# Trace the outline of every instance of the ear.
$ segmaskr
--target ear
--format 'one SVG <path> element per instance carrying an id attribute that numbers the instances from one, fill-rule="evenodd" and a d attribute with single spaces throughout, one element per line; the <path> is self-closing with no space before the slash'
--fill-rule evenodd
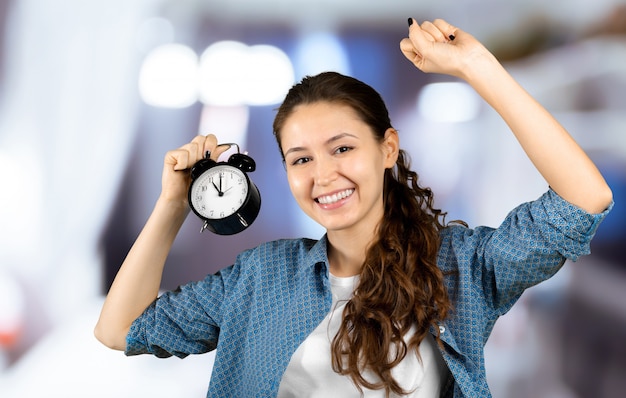
<path id="1" fill-rule="evenodd" d="M 384 156 L 384 164 L 385 168 L 392 168 L 396 163 L 398 157 L 399 149 L 399 139 L 398 132 L 393 128 L 389 128 L 385 131 L 384 138 L 382 145 L 382 148 Z"/>

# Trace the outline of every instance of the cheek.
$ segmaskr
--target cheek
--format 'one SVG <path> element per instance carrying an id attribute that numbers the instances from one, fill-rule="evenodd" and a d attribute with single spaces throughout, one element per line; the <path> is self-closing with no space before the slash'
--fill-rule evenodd
<path id="1" fill-rule="evenodd" d="M 287 172 L 287 176 L 288 182 L 292 195 L 297 199 L 303 195 L 304 195 L 306 189 L 306 185 L 305 181 L 303 177 L 297 173 L 291 172 Z"/>
<path id="2" fill-rule="evenodd" d="M 344 165 L 345 174 L 356 176 L 367 181 L 372 181 L 373 179 L 383 175 L 385 171 L 385 167 L 384 160 L 378 155 L 371 157 L 362 157 Z"/>

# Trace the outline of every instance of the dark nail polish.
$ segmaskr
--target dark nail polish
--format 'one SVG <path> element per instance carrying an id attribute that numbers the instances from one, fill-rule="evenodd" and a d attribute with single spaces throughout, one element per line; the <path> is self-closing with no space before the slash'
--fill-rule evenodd
<path id="1" fill-rule="evenodd" d="M 451 41 L 455 39 L 455 36 L 452 34 L 451 34 L 448 36 Z"/>
<path id="2" fill-rule="evenodd" d="M 411 26 L 413 24 L 413 20 L 412 18 L 408 18 L 408 26 Z"/>

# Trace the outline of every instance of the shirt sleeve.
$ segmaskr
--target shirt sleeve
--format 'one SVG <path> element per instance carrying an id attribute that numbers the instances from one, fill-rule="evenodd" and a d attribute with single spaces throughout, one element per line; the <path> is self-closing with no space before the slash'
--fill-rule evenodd
<path id="1" fill-rule="evenodd" d="M 499 228 L 479 227 L 466 233 L 473 236 L 468 241 L 474 241 L 477 245 L 471 271 L 475 283 L 481 287 L 486 301 L 498 317 L 508 311 L 524 290 L 553 276 L 561 267 L 567 259 L 575 261 L 581 256 L 590 254 L 590 243 L 600 223 L 611 209 L 612 205 L 601 214 L 591 214 L 571 204 L 550 189 L 537 200 L 520 205 L 509 213 Z"/>
<path id="2" fill-rule="evenodd" d="M 125 355 L 152 354 L 158 357 L 169 357 L 173 355 L 182 358 L 190 354 L 198 354 L 207 352 L 216 348 L 219 335 L 220 311 L 230 280 L 236 279 L 235 267 L 231 266 L 200 281 L 194 282 L 181 286 L 174 291 L 166 292 L 153 302 L 132 324 L 126 339 Z"/>

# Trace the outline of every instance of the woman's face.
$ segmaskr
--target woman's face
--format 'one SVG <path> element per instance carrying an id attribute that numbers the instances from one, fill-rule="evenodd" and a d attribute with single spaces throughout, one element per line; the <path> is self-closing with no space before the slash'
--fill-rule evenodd
<path id="1" fill-rule="evenodd" d="M 312 104 L 299 105 L 286 120 L 280 134 L 287 175 L 291 191 L 302 210 L 314 220 L 326 228 L 329 234 L 339 231 L 350 232 L 372 233 L 383 215 L 383 182 L 385 169 L 393 167 L 397 158 L 398 146 L 398 138 L 395 130 L 389 128 L 385 133 L 385 138 L 382 143 L 376 139 L 370 127 L 362 121 L 351 107 L 340 104 L 325 102 L 317 102 Z"/>

